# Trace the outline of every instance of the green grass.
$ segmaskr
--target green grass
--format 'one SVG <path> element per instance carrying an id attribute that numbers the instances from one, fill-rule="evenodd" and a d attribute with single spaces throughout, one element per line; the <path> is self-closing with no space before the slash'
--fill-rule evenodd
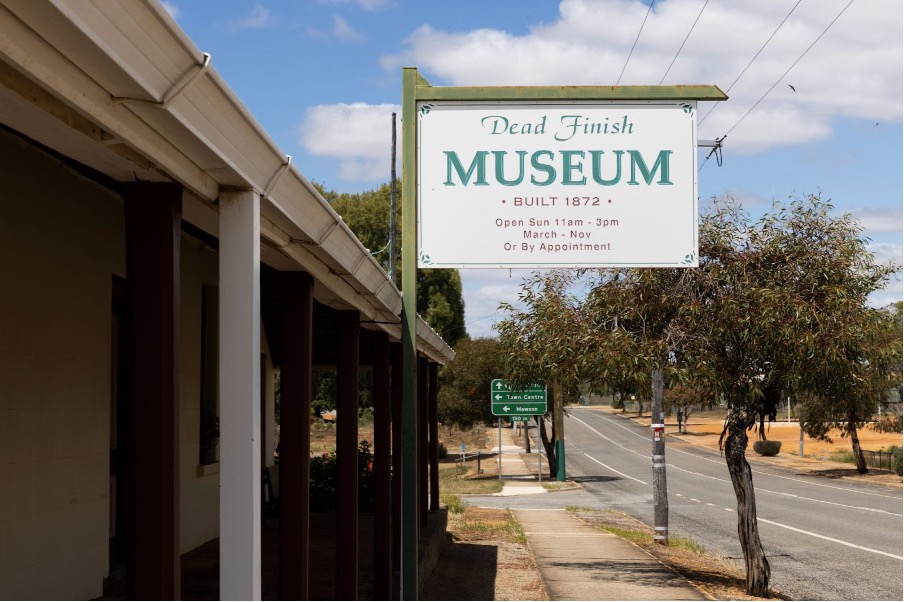
<path id="1" fill-rule="evenodd" d="M 856 464 L 852 450 L 835 450 L 829 455 L 828 459 L 835 462 L 845 463 L 852 464 Z"/>
<path id="2" fill-rule="evenodd" d="M 502 490 L 503 484 L 501 480 L 494 476 L 493 478 L 472 478 L 470 479 L 462 478 L 461 470 L 458 464 L 440 466 L 439 473 L 441 494 L 446 495 L 477 494 L 486 494 L 497 493 Z"/>
<path id="3" fill-rule="evenodd" d="M 515 543 L 521 543 L 523 544 L 527 542 L 526 535 L 520 523 L 515 519 L 510 510 L 509 511 L 509 519 L 506 525 L 506 531 L 511 539 Z"/>
<path id="4" fill-rule="evenodd" d="M 463 501 L 458 495 L 443 493 L 445 494 L 441 494 L 441 501 L 447 508 L 450 513 L 455 514 L 461 514 L 467 506 L 467 502 Z"/>
<path id="5" fill-rule="evenodd" d="M 623 539 L 639 544 L 650 544 L 654 543 L 653 536 L 651 533 L 637 530 L 606 526 L 600 526 L 599 528 L 605 531 L 613 534 Z M 668 542 L 668 546 L 673 548 L 684 549 L 699 554 L 705 554 L 704 548 L 691 539 L 681 537 L 669 536 Z"/>

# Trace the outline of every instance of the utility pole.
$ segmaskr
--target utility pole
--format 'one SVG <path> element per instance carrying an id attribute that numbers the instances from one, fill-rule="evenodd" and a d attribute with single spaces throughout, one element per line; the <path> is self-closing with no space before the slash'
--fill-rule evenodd
<path id="1" fill-rule="evenodd" d="M 663 370 L 660 366 L 652 370 L 652 391 L 651 426 L 653 431 L 652 452 L 652 463 L 654 487 L 654 542 L 664 545 L 668 545 L 668 497 L 666 479 L 663 399 L 664 391 L 664 381 Z"/>
<path id="2" fill-rule="evenodd" d="M 396 148 L 397 141 L 396 136 L 396 113 L 392 112 L 392 119 L 391 160 L 390 206 L 389 247 L 389 262 L 390 266 L 389 271 L 390 279 L 396 286 L 400 286 L 396 276 L 396 262 L 397 260 L 395 235 L 396 231 Z"/>

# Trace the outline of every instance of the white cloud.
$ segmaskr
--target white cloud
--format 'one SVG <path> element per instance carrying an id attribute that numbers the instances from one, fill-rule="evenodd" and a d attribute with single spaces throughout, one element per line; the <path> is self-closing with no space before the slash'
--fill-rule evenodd
<path id="1" fill-rule="evenodd" d="M 518 296 L 522 289 L 522 283 L 535 271 L 523 269 L 474 269 L 461 271 L 465 309 L 465 323 L 468 334 L 472 337 L 498 337 L 492 326 L 497 322 L 506 318 L 506 313 L 499 310 L 499 304 L 505 302 L 518 306 Z"/>
<path id="2" fill-rule="evenodd" d="M 276 19 L 269 9 L 264 6 L 257 4 L 248 15 L 232 24 L 232 30 L 251 29 L 265 29 L 271 27 L 276 24 Z"/>
<path id="3" fill-rule="evenodd" d="M 904 249 L 900 244 L 886 243 L 869 243 L 866 248 L 875 256 L 878 263 L 885 264 L 892 262 L 899 266 L 902 264 L 902 254 L 904 254 Z"/>
<path id="4" fill-rule="evenodd" d="M 852 215 L 856 218 L 868 233 L 902 232 L 902 219 L 904 219 L 904 212 L 900 206 L 898 207 L 862 208 L 851 211 Z"/>
<path id="5" fill-rule="evenodd" d="M 173 2 L 168 0 L 163 0 L 162 4 L 164 8 L 174 19 L 178 19 L 181 14 L 180 10 L 177 5 Z"/>
<path id="6" fill-rule="evenodd" d="M 318 105 L 308 109 L 302 122 L 300 142 L 307 151 L 315 155 L 340 159 L 340 177 L 345 180 L 360 181 L 389 180 L 390 171 L 392 112 L 397 113 L 397 123 L 402 110 L 399 105 L 388 104 L 372 105 L 364 103 Z M 401 127 L 397 126 L 397 165 L 401 166 Z"/>
<path id="7" fill-rule="evenodd" d="M 729 100 L 718 105 L 707 118 L 711 104 L 700 104 L 700 138 L 716 138 L 730 131 L 725 152 L 750 153 L 829 138 L 833 118 L 847 116 L 900 122 L 902 111 L 902 3 L 898 0 L 882 0 L 852 5 L 807 53 L 808 48 L 846 4 L 848 0 L 826 0 L 801 4 L 731 90 Z M 642 0 L 562 0 L 557 21 L 536 25 L 524 36 L 493 29 L 482 29 L 452 34 L 424 24 L 409 37 L 404 52 L 380 57 L 383 67 L 392 70 L 415 63 L 428 78 L 436 77 L 452 85 L 613 85 L 618 79 L 648 7 Z M 715 84 L 727 90 L 791 8 L 788 2 L 709 3 L 669 74 L 664 84 Z M 655 3 L 620 84 L 658 84 L 699 12 L 704 0 L 665 0 Z M 806 51 L 805 55 L 784 79 L 778 79 Z M 746 113 L 777 82 L 776 86 L 752 112 Z"/>
<path id="8" fill-rule="evenodd" d="M 356 30 L 343 18 L 337 15 L 338 16 L 334 16 L 334 23 L 332 35 L 344 41 L 360 41 L 365 39 L 364 35 Z"/>

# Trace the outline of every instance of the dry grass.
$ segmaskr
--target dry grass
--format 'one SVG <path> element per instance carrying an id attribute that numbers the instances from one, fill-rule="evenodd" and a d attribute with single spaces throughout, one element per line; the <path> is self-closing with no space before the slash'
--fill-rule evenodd
<path id="1" fill-rule="evenodd" d="M 567 508 L 572 514 L 590 524 L 631 541 L 683 576 L 701 589 L 714 600 L 787 600 L 775 592 L 771 598 L 759 598 L 747 595 L 744 574 L 737 566 L 721 558 L 708 554 L 698 545 L 691 541 L 678 538 L 670 538 L 669 545 L 665 546 L 654 543 L 652 529 L 643 523 L 624 513 L 610 510 L 595 510 L 580 508 Z"/>
<path id="2" fill-rule="evenodd" d="M 425 600 L 547 600 L 536 566 L 526 544 L 523 531 L 509 510 L 466 507 L 462 513 L 450 513 L 447 529 L 449 537 L 442 551 L 441 560 L 424 586 L 421 597 Z"/>

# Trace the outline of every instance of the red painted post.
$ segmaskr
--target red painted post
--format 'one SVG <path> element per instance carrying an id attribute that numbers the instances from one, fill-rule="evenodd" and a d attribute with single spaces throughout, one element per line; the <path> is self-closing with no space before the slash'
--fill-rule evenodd
<path id="1" fill-rule="evenodd" d="M 280 500 L 279 547 L 279 598 L 285 600 L 306 600 L 309 596 L 310 526 L 310 413 L 312 394 L 313 277 L 303 272 L 282 272 L 280 276 L 282 304 L 282 346 L 280 426 Z"/>
<path id="2" fill-rule="evenodd" d="M 180 557 L 179 382 L 181 226 L 182 188 L 172 184 L 128 183 L 123 186 L 125 205 L 127 289 L 127 397 L 125 405 L 127 431 L 119 436 L 127 447 L 128 469 L 125 477 L 128 483 L 127 520 L 127 596 L 131 599 L 175 600 L 181 598 Z"/>
<path id="3" fill-rule="evenodd" d="M 374 403 L 374 471 L 376 484 L 374 518 L 374 589 L 373 596 L 375 600 L 391 600 L 392 566 L 392 531 L 393 533 L 391 494 L 391 482 L 390 369 L 388 335 L 383 332 L 373 334 L 374 363 L 373 368 Z"/>
<path id="4" fill-rule="evenodd" d="M 339 352 L 337 367 L 337 482 L 338 506 L 337 510 L 336 585 L 336 600 L 357 600 L 358 564 L 358 483 L 359 476 L 357 451 L 358 423 L 359 349 L 360 324 L 358 311 L 338 311 L 337 316 Z"/>

